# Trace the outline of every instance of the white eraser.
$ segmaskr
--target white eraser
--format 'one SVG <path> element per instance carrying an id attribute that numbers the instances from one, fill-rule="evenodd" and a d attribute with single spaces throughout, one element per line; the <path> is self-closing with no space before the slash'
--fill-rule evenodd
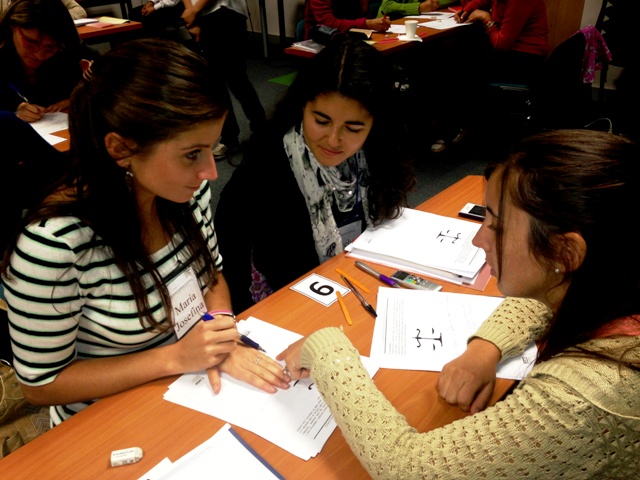
<path id="1" fill-rule="evenodd" d="M 142 459 L 143 455 L 142 449 L 138 447 L 125 448 L 127 449 L 116 450 L 111 452 L 111 466 L 113 467 L 125 465 L 135 463 Z"/>

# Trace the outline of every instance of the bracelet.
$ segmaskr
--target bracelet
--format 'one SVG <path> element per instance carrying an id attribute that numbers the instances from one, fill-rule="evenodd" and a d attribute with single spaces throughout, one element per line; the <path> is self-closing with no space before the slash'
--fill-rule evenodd
<path id="1" fill-rule="evenodd" d="M 228 316 L 233 318 L 234 322 L 236 321 L 236 317 L 232 310 L 215 310 L 207 312 L 209 315 L 214 316 L 214 317 L 218 315 L 223 316 Z"/>
<path id="2" fill-rule="evenodd" d="M 495 21 L 491 20 L 484 25 L 486 31 L 495 25 Z"/>

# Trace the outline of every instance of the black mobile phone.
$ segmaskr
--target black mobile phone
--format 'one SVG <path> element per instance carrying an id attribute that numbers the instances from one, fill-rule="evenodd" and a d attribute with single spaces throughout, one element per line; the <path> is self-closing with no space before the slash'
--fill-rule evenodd
<path id="1" fill-rule="evenodd" d="M 390 277 L 394 280 L 401 285 L 408 288 L 425 290 L 434 291 L 438 291 L 442 289 L 442 286 L 418 276 L 402 271 L 397 271 Z"/>
<path id="2" fill-rule="evenodd" d="M 486 209 L 484 206 L 471 203 L 467 203 L 458 213 L 459 216 L 475 220 L 484 221 L 486 213 Z"/>

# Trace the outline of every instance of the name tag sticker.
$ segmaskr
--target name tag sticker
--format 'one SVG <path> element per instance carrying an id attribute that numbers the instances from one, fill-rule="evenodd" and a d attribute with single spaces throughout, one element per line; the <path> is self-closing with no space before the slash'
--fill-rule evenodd
<path id="1" fill-rule="evenodd" d="M 172 310 L 174 326 L 174 330 L 178 339 L 182 338 L 200 319 L 207 310 L 206 305 L 195 274 L 191 267 L 179 275 L 168 285 L 168 289 L 171 299 Z"/>
<path id="2" fill-rule="evenodd" d="M 334 281 L 322 276 L 316 274 L 312 274 L 289 288 L 312 299 L 328 307 L 334 303 L 337 299 L 335 292 L 338 291 L 343 295 L 350 291 L 348 288 Z"/>

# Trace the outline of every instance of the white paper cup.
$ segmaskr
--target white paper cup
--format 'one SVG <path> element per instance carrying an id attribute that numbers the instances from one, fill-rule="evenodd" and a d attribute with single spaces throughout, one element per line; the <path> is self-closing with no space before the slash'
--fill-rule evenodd
<path id="1" fill-rule="evenodd" d="M 418 22 L 418 20 L 407 20 L 405 21 L 406 33 L 406 37 L 410 39 L 415 38 Z"/>

